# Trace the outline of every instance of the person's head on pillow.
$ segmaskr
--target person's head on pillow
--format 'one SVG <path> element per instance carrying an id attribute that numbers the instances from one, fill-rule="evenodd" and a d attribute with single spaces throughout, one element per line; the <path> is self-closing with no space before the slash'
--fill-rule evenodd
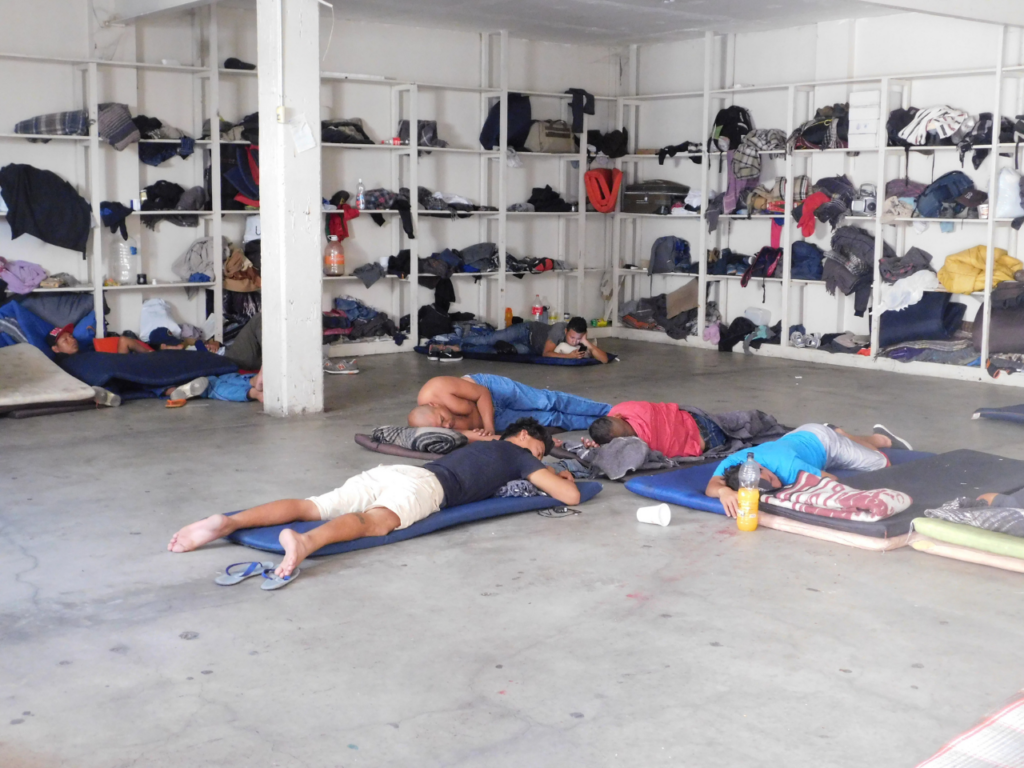
<path id="1" fill-rule="evenodd" d="M 550 451 L 553 445 L 552 438 L 540 423 L 535 418 L 525 417 L 513 422 L 503 431 L 500 439 L 517 445 L 530 451 L 539 460 Z"/>
<path id="2" fill-rule="evenodd" d="M 601 416 L 590 425 L 588 432 L 592 440 L 599 445 L 604 445 L 619 437 L 633 437 L 637 436 L 635 431 L 624 418 L 613 416 Z"/>
<path id="3" fill-rule="evenodd" d="M 570 319 L 566 326 L 565 337 L 565 343 L 577 348 L 582 342 L 587 333 L 588 326 L 585 319 L 577 316 Z"/>
<path id="4" fill-rule="evenodd" d="M 76 354 L 79 350 L 79 346 L 78 342 L 73 335 L 73 324 L 65 325 L 67 326 L 52 329 L 46 337 L 47 344 L 55 355 L 69 355 Z"/>

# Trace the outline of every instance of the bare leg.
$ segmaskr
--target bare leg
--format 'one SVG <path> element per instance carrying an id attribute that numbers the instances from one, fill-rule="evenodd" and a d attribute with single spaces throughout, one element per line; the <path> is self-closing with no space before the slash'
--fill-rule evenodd
<path id="1" fill-rule="evenodd" d="M 263 370 L 264 369 L 260 368 L 259 372 L 255 375 L 251 382 L 252 387 L 257 390 L 261 392 L 263 391 Z"/>
<path id="2" fill-rule="evenodd" d="M 884 435 L 876 434 L 865 436 L 851 435 L 841 428 L 835 428 L 836 433 L 845 436 L 851 440 L 869 449 L 877 451 L 883 448 L 887 448 L 892 447 L 892 441 Z"/>
<path id="3" fill-rule="evenodd" d="M 385 536 L 400 525 L 400 519 L 392 510 L 382 507 L 375 507 L 361 513 L 350 513 L 339 516 L 304 534 L 287 529 L 281 532 L 279 540 L 285 551 L 285 556 L 275 572 L 279 576 L 290 576 L 301 562 L 312 553 L 329 544 L 347 541 L 365 537 Z"/>
<path id="4" fill-rule="evenodd" d="M 315 504 L 309 500 L 290 499 L 275 501 L 249 509 L 231 517 L 221 514 L 216 514 L 184 527 L 173 536 L 168 545 L 168 550 L 174 552 L 185 552 L 190 551 L 242 528 L 266 526 L 301 521 L 317 521 L 321 519 L 319 511 Z"/>

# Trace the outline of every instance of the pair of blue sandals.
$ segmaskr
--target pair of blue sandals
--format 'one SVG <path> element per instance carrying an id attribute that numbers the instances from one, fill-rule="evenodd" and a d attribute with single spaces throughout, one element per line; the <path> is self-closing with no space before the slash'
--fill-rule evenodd
<path id="1" fill-rule="evenodd" d="M 249 578 L 259 575 L 264 579 L 260 589 L 266 591 L 273 591 L 288 585 L 300 575 L 301 570 L 297 569 L 289 576 L 282 577 L 277 575 L 273 572 L 277 566 L 272 562 L 260 562 L 253 561 L 231 564 L 225 569 L 225 573 L 215 578 L 215 583 L 222 586 L 233 586 Z"/>

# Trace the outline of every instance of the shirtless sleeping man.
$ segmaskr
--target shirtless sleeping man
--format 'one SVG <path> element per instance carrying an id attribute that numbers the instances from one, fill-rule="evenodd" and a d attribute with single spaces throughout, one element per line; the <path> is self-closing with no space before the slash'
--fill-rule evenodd
<path id="1" fill-rule="evenodd" d="M 408 416 L 408 425 L 416 427 L 443 427 L 458 430 L 473 439 L 490 438 L 521 418 L 534 418 L 543 426 L 572 430 L 587 429 L 594 420 L 608 413 L 611 406 L 562 392 L 536 389 L 500 376 L 483 374 L 461 377 L 437 376 L 425 383 L 418 394 L 417 405 Z"/>

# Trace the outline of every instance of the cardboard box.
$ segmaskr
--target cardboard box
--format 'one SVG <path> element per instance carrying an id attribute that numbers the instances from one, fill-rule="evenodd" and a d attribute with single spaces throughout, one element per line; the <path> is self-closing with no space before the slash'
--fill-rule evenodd
<path id="1" fill-rule="evenodd" d="M 855 120 L 851 119 L 849 125 L 849 135 L 869 134 L 873 136 L 877 135 L 880 120 L 877 118 L 872 119 L 866 119 Z"/>
<path id="2" fill-rule="evenodd" d="M 858 106 L 880 105 L 881 101 L 881 94 L 880 90 L 865 90 L 861 91 L 855 91 L 850 93 L 848 102 L 851 109 Z"/>

